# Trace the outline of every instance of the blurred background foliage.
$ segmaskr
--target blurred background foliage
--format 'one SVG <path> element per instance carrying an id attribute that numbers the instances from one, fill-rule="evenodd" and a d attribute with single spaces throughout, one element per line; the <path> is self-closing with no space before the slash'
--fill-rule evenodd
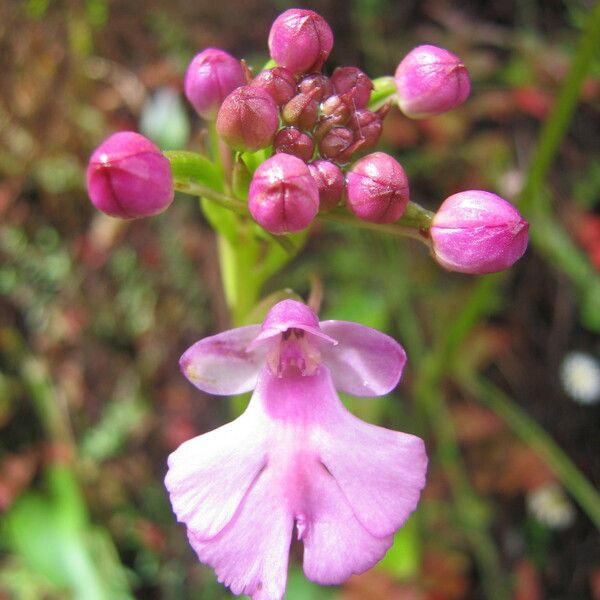
<path id="1" fill-rule="evenodd" d="M 581 386 L 590 388 L 600 356 L 600 135 L 600 8 L 587 1 L 316 0 L 308 5 L 328 19 L 337 38 L 328 69 L 354 63 L 374 77 L 392 73 L 404 53 L 421 42 L 442 45 L 463 57 L 474 82 L 471 100 L 448 115 L 413 123 L 394 111 L 388 118 L 382 146 L 399 158 L 409 174 L 413 199 L 434 210 L 450 193 L 469 188 L 487 188 L 517 203 L 531 222 L 532 245 L 526 255 L 508 274 L 475 278 L 442 272 L 417 244 L 325 223 L 315 227 L 307 251 L 271 282 L 267 293 L 287 286 L 306 296 L 315 276 L 324 283 L 323 316 L 359 321 L 395 335 L 408 348 L 409 364 L 401 387 L 385 400 L 346 400 L 361 418 L 425 436 L 432 458 L 424 500 L 380 566 L 334 590 L 307 583 L 294 560 L 287 597 L 291 600 L 452 599 L 483 598 L 600 598 L 600 506 L 595 489 L 600 481 L 599 388 L 582 403 Z M 182 99 L 182 73 L 194 53 L 210 45 L 224 48 L 256 66 L 266 61 L 269 24 L 290 2 L 149 0 L 2 0 L 0 8 L 0 599 L 222 599 L 230 596 L 196 560 L 172 514 L 162 483 L 168 453 L 188 438 L 218 426 L 230 417 L 226 403 L 193 390 L 178 373 L 177 358 L 195 340 L 228 326 L 212 234 L 191 198 L 181 196 L 163 216 L 123 224 L 95 212 L 85 196 L 84 171 L 89 153 L 109 132 L 137 128 L 165 148 L 204 148 L 204 126 Z"/>

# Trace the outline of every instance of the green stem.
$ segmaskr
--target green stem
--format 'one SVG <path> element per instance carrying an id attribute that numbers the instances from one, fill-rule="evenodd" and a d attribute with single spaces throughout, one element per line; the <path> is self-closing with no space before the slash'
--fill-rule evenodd
<path id="1" fill-rule="evenodd" d="M 256 240 L 252 240 L 245 236 L 245 240 L 240 239 L 239 243 L 234 243 L 225 236 L 218 235 L 218 245 L 221 274 L 226 300 L 232 316 L 232 321 L 235 326 L 243 323 L 246 316 L 259 301 L 263 279 L 258 276 L 257 267 L 259 247 Z"/>
<path id="2" fill-rule="evenodd" d="M 221 206 L 243 216 L 248 216 L 248 212 L 247 205 L 241 201 L 231 196 L 217 192 L 211 188 L 201 184 L 192 182 L 181 182 L 175 181 L 175 188 L 176 190 L 198 197 L 205 198 L 220 205 Z"/>
<path id="3" fill-rule="evenodd" d="M 429 247 L 430 243 L 429 237 L 414 225 L 402 225 L 400 221 L 390 224 L 380 224 L 363 221 L 347 213 L 333 211 L 335 212 L 323 213 L 319 214 L 319 219 L 324 221 L 335 222 L 346 225 L 350 225 L 358 228 L 380 232 L 415 239 L 423 243 Z"/>
<path id="4" fill-rule="evenodd" d="M 582 33 L 568 74 L 562 85 L 555 105 L 541 132 L 535 153 L 529 167 L 527 180 L 523 190 L 520 206 L 525 212 L 543 208 L 540 204 L 541 197 L 540 193 L 553 162 L 557 151 L 565 135 L 578 101 L 584 79 L 600 46 L 600 0 L 596 5 L 586 21 L 585 29 Z"/>
<path id="5" fill-rule="evenodd" d="M 371 94 L 369 102 L 369 110 L 375 111 L 395 97 L 397 93 L 394 78 L 390 76 L 384 76 L 373 80 L 374 88 Z"/>
<path id="6" fill-rule="evenodd" d="M 460 382 L 470 393 L 503 418 L 512 430 L 540 456 L 578 503 L 594 524 L 600 531 L 600 496 L 597 491 L 544 429 L 532 419 L 500 389 L 488 381 L 471 373 L 461 373 Z"/>

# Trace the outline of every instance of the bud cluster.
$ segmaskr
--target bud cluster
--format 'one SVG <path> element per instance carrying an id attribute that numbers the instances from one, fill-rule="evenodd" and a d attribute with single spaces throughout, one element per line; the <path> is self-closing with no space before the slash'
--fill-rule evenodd
<path id="1" fill-rule="evenodd" d="M 185 75 L 185 94 L 200 116 L 213 123 L 219 136 L 233 151 L 273 153 L 255 171 L 248 189 L 248 210 L 257 223 L 272 234 L 284 234 L 307 229 L 318 214 L 343 204 L 358 219 L 378 224 L 390 224 L 402 218 L 409 203 L 409 183 L 403 168 L 394 157 L 380 151 L 363 155 L 377 145 L 391 102 L 371 111 L 369 104 L 374 85 L 369 76 L 355 66 L 337 67 L 330 76 L 321 71 L 333 47 L 333 33 L 324 18 L 311 10 L 292 8 L 283 13 L 273 22 L 268 41 L 271 58 L 276 65 L 253 76 L 245 64 L 221 49 L 209 48 L 194 56 Z M 484 191 L 465 191 L 446 199 L 433 219 L 426 217 L 421 231 L 437 261 L 447 269 L 470 273 L 486 273 L 507 268 L 521 256 L 527 244 L 527 223 L 513 206 L 496 196 Z M 125 132 L 108 138 L 93 154 L 88 170 L 88 187 L 93 204 L 108 214 L 125 219 L 156 214 L 168 207 L 174 197 L 169 162 L 152 142 L 134 133 Z M 409 118 L 425 118 L 445 112 L 463 103 L 471 91 L 468 72 L 459 57 L 446 50 L 428 44 L 413 49 L 399 64 L 392 80 L 399 109 Z M 244 156 L 237 158 L 237 164 L 244 164 Z"/>

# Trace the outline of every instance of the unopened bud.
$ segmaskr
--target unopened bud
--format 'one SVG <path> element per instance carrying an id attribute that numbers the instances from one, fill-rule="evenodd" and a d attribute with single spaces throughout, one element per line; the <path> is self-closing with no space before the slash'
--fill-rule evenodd
<path id="1" fill-rule="evenodd" d="M 282 119 L 286 124 L 293 125 L 301 129 L 308 130 L 312 129 L 317 119 L 318 113 L 318 102 L 309 94 L 299 93 L 286 104 L 282 110 Z"/>
<path id="2" fill-rule="evenodd" d="M 472 274 L 483 274 L 501 271 L 510 267 L 524 254 L 528 243 L 528 224 L 513 205 L 496 195 L 489 192 L 477 190 L 469 190 L 452 195 L 443 202 L 433 219 L 430 231 L 434 257 L 439 264 L 449 270 Z"/>
<path id="3" fill-rule="evenodd" d="M 349 126 L 353 132 L 355 141 L 360 142 L 360 150 L 363 151 L 371 148 L 377 144 L 381 135 L 383 126 L 381 117 L 377 113 L 366 110 L 357 110 L 352 117 L 350 121 Z"/>
<path id="4" fill-rule="evenodd" d="M 371 92 L 374 87 L 372 81 L 366 74 L 356 67 L 337 67 L 330 78 L 337 94 L 349 94 L 353 101 L 355 109 L 365 108 L 368 105 Z"/>
<path id="5" fill-rule="evenodd" d="M 295 74 L 306 73 L 312 71 L 319 71 L 329 55 L 333 46 L 333 33 L 325 19 L 313 11 L 301 9 L 292 8 L 279 15 L 272 25 L 269 36 L 269 42 L 270 55 L 278 64 L 287 68 Z"/>
<path id="6" fill-rule="evenodd" d="M 263 162 L 254 173 L 249 192 L 249 209 L 254 219 L 266 230 L 274 234 L 283 234 L 302 230 L 309 226 L 316 216 L 319 206 L 319 196 L 317 184 L 312 177 L 306 164 L 298 158 L 284 153 L 279 153 Z"/>
<path id="7" fill-rule="evenodd" d="M 310 160 L 313 154 L 314 146 L 313 142 L 310 136 L 294 127 L 286 127 L 279 130 L 276 135 L 273 144 L 275 153 L 286 153 L 297 157 L 306 162 Z"/>
<path id="8" fill-rule="evenodd" d="M 463 103 L 470 93 L 470 79 L 466 68 L 459 57 L 444 49 L 430 45 L 423 45 L 412 50 L 401 62 L 398 66 L 395 73 L 395 81 L 398 93 L 398 100 L 401 111 L 407 116 L 413 118 L 422 118 L 439 114 L 450 110 Z"/>
<path id="9" fill-rule="evenodd" d="M 319 211 L 326 211 L 331 210 L 337 206 L 342 198 L 345 187 L 345 178 L 343 173 L 337 165 L 327 160 L 316 160 L 308 165 L 310 172 L 318 187 L 319 195 Z"/>
<path id="10" fill-rule="evenodd" d="M 270 145 L 279 124 L 278 109 L 271 95 L 261 87 L 249 86 L 244 86 L 236 89 L 226 97 L 218 113 L 216 127 L 219 134 L 228 145 L 237 150 L 244 151 L 255 151 Z"/>
<path id="11" fill-rule="evenodd" d="M 348 149 L 351 148 L 354 142 L 354 136 L 352 131 L 345 127 L 333 127 L 327 134 L 323 136 L 319 143 L 319 149 L 320 155 L 324 158 L 334 160 L 338 162 L 346 162 L 349 158 L 347 154 Z"/>
<path id="12" fill-rule="evenodd" d="M 298 84 L 298 92 L 310 95 L 312 97 L 318 102 L 322 102 L 328 98 L 333 94 L 333 86 L 329 77 L 321 73 L 312 73 L 303 77 Z"/>
<path id="13" fill-rule="evenodd" d="M 390 223 L 399 219 L 405 211 L 409 198 L 409 190 L 408 181 L 403 168 L 393 157 L 381 152 L 377 152 L 366 156 L 357 162 L 347 174 L 347 204 L 349 208 L 358 218 L 375 223 Z"/>
<path id="14" fill-rule="evenodd" d="M 227 95 L 237 87 L 244 85 L 245 79 L 243 70 L 240 61 L 224 51 L 216 48 L 208 48 L 196 55 L 192 60 L 188 67 L 185 78 L 185 94 L 188 100 L 192 104 L 199 115 L 208 120 L 214 120 L 221 105 Z"/>
<path id="15" fill-rule="evenodd" d="M 283 67 L 276 67 L 260 72 L 253 80 L 251 85 L 261 87 L 269 92 L 278 106 L 284 105 L 296 95 L 296 81 L 294 75 L 287 69 Z"/>
<path id="16" fill-rule="evenodd" d="M 92 154 L 87 169 L 87 188 L 92 203 L 101 211 L 111 216 L 126 219 L 138 218 L 157 214 L 168 208 L 174 197 L 174 189 L 169 161 L 151 141 L 136 132 L 119 132 L 106 139 Z"/>
<path id="17" fill-rule="evenodd" d="M 327 117 L 335 120 L 336 123 L 342 125 L 347 123 L 351 116 L 354 110 L 351 95 L 343 94 L 345 95 L 333 95 L 323 102 L 321 109 L 322 113 Z"/>

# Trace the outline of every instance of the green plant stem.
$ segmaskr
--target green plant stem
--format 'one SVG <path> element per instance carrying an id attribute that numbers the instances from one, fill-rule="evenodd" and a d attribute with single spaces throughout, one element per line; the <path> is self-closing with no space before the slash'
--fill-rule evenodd
<path id="1" fill-rule="evenodd" d="M 458 380 L 464 388 L 481 402 L 502 417 L 512 430 L 540 456 L 578 503 L 594 524 L 600 531 L 600 496 L 597 491 L 544 429 L 532 419 L 513 401 L 501 390 L 483 377 L 478 377 L 472 373 L 461 373 Z"/>
<path id="2" fill-rule="evenodd" d="M 211 188 L 201 184 L 192 182 L 181 182 L 175 181 L 175 188 L 176 190 L 198 197 L 205 198 L 241 216 L 248 216 L 248 212 L 247 205 L 243 202 L 233 197 L 216 191 Z"/>
<path id="3" fill-rule="evenodd" d="M 407 226 L 395 223 L 389 224 L 380 224 L 363 221 L 349 214 L 340 212 L 321 213 L 318 218 L 324 221 L 334 222 L 346 225 L 350 225 L 358 228 L 405 237 L 418 240 L 428 246 L 430 246 L 429 236 L 420 229 L 411 226 Z"/>
<path id="4" fill-rule="evenodd" d="M 247 244 L 242 240 L 235 244 L 225 236 L 218 235 L 218 247 L 223 285 L 226 300 L 232 316 L 232 321 L 235 326 L 241 324 L 246 316 L 259 301 L 263 280 L 258 276 L 257 267 L 259 247 L 256 241 L 247 239 Z"/>
<path id="5" fill-rule="evenodd" d="M 562 85 L 555 105 L 541 132 L 535 153 L 529 167 L 527 179 L 522 194 L 520 206 L 525 212 L 538 209 L 543 209 L 540 193 L 556 155 L 557 150 L 565 135 L 578 101 L 584 79 L 589 70 L 593 60 L 600 47 L 600 2 L 596 2 L 595 6 L 586 20 L 585 28 L 582 33 L 569 72 Z"/>
<path id="6" fill-rule="evenodd" d="M 573 242 L 571 238 L 554 214 L 550 197 L 545 188 L 545 184 L 559 147 L 566 133 L 577 105 L 584 79 L 600 49 L 600 0 L 590 12 L 579 40 L 569 72 L 562 85 L 555 104 L 541 131 L 535 152 L 529 166 L 527 178 L 524 186 L 519 205 L 525 216 L 531 220 L 531 228 L 530 232 L 532 243 L 543 253 L 547 260 L 565 273 L 576 285 L 582 297 L 582 313 L 588 326 L 600 329 L 600 320 L 597 315 L 600 310 L 600 278 L 585 255 Z"/>

